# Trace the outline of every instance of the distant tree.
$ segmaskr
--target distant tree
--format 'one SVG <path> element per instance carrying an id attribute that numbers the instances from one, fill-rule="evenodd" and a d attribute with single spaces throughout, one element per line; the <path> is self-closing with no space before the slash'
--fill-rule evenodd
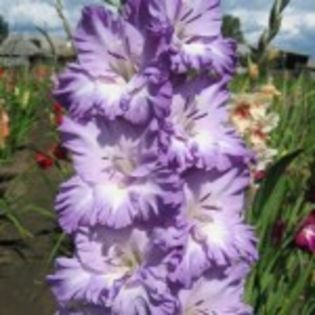
<path id="1" fill-rule="evenodd" d="M 241 23 L 239 18 L 231 15 L 226 15 L 223 17 L 222 32 L 224 37 L 229 37 L 234 39 L 241 43 L 244 43 L 244 38 L 243 33 L 241 27 Z"/>
<path id="2" fill-rule="evenodd" d="M 9 26 L 8 24 L 3 17 L 3 16 L 0 15 L 0 43 L 4 40 L 6 39 L 9 34 Z"/>
<path id="3" fill-rule="evenodd" d="M 118 7 L 122 6 L 120 5 L 127 1 L 123 0 L 103 0 L 104 2 L 112 5 Z M 174 0 L 170 0 L 172 1 Z"/>

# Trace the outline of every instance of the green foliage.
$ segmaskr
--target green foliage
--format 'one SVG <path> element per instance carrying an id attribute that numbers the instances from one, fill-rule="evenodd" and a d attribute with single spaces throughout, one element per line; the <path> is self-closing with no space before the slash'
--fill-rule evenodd
<path id="1" fill-rule="evenodd" d="M 0 15 L 0 43 L 4 40 L 6 39 L 9 34 L 9 26 L 7 22 L 5 21 L 4 17 Z"/>
<path id="2" fill-rule="evenodd" d="M 118 8 L 121 6 L 124 1 L 125 0 L 102 0 L 106 3 L 112 5 Z"/>
<path id="3" fill-rule="evenodd" d="M 25 249 L 25 242 L 34 237 L 32 228 L 26 226 L 24 220 L 26 212 L 27 204 L 24 187 L 25 185 L 25 175 L 35 167 L 35 163 L 31 163 L 28 159 L 29 153 L 26 149 L 28 147 L 31 132 L 38 121 L 40 109 L 47 100 L 48 80 L 39 81 L 28 69 L 4 69 L 2 75 L 0 82 L 0 93 L 1 105 L 9 117 L 9 137 L 5 140 L 4 144 L 0 149 L 0 245 L 2 248 L 5 244 L 15 250 Z M 11 232 L 6 236 L 8 228 Z"/>
<path id="4" fill-rule="evenodd" d="M 10 119 L 10 134 L 7 140 L 4 148 L 0 149 L 0 164 L 10 159 L 19 148 L 26 144 L 30 130 L 37 121 L 40 107 L 47 97 L 48 82 L 46 80 L 42 81 L 38 81 L 36 78 L 29 75 L 29 71 L 26 69 L 10 70 L 6 70 L 7 75 L 11 77 L 11 82 L 5 78 L 0 82 L 0 99 L 3 101 L 5 109 Z M 7 85 L 11 85 L 10 89 Z"/>
<path id="5" fill-rule="evenodd" d="M 295 246 L 293 240 L 301 222 L 315 206 L 307 202 L 305 196 L 308 180 L 312 172 L 315 154 L 315 124 L 315 83 L 306 73 L 298 78 L 292 78 L 280 74 L 274 78 L 274 83 L 283 95 L 275 101 L 272 109 L 280 114 L 280 124 L 272 135 L 272 146 L 279 150 L 281 157 L 270 169 L 255 195 L 253 202 L 248 206 L 247 215 L 248 222 L 255 225 L 259 242 L 259 250 L 260 258 L 248 279 L 246 295 L 247 300 L 254 308 L 254 315 L 315 315 L 315 301 L 314 297 L 315 287 L 315 260 L 312 254 L 302 251 Z M 246 91 L 251 89 L 248 77 L 239 77 L 233 82 L 232 87 L 235 92 Z M 282 222 L 284 229 L 282 234 L 277 222 Z M 266 82 L 266 78 L 261 78 L 262 82 Z"/>
<path id="6" fill-rule="evenodd" d="M 241 27 L 241 22 L 239 18 L 231 15 L 224 15 L 223 17 L 222 32 L 224 37 L 232 38 L 236 40 L 237 42 L 242 43 L 244 42 L 244 38 L 243 33 Z"/>

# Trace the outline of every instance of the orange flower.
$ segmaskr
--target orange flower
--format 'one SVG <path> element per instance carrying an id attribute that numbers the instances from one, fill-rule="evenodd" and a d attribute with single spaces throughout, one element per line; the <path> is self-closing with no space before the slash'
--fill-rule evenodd
<path id="1" fill-rule="evenodd" d="M 253 63 L 250 63 L 248 67 L 248 73 L 250 77 L 252 80 L 256 80 L 259 76 L 260 73 L 258 65 Z"/>
<path id="2" fill-rule="evenodd" d="M 10 132 L 9 121 L 10 123 L 9 117 L 7 113 L 2 106 L 3 100 L 0 100 L 0 148 L 4 148 L 6 139 L 7 139 L 10 133 Z"/>
<path id="3" fill-rule="evenodd" d="M 260 92 L 264 94 L 267 97 L 274 98 L 272 97 L 277 97 L 281 96 L 281 93 L 273 84 L 269 83 L 261 87 Z"/>
<path id="4" fill-rule="evenodd" d="M 2 79 L 5 75 L 5 69 L 1 68 L 0 69 L 0 79 Z"/>
<path id="5" fill-rule="evenodd" d="M 48 78 L 50 76 L 51 72 L 50 68 L 46 66 L 41 65 L 37 67 L 34 70 L 34 76 L 37 78 L 35 79 L 42 80 Z"/>

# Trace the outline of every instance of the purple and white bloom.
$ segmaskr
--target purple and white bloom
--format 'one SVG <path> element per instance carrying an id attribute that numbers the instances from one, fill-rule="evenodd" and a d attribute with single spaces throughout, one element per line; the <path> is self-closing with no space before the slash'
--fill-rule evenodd
<path id="1" fill-rule="evenodd" d="M 56 79 L 54 94 L 56 99 L 67 108 L 72 117 L 80 118 L 96 114 L 101 114 L 111 119 L 121 116 L 134 123 L 145 123 L 155 114 L 164 116 L 168 109 L 171 96 L 171 87 L 168 81 L 168 74 L 154 66 L 154 56 L 145 49 L 145 39 L 139 31 L 115 12 L 104 6 L 90 6 L 83 10 L 82 17 L 74 37 L 75 47 L 78 54 L 78 61 L 69 65 L 66 71 Z"/>
<path id="2" fill-rule="evenodd" d="M 112 315 L 137 315 L 141 314 L 162 315 L 171 315 L 175 314 L 178 307 L 178 299 L 172 294 L 165 281 L 160 281 L 153 277 L 149 274 L 141 279 L 137 279 L 131 280 L 120 290 L 115 299 L 112 306 Z"/>
<path id="3" fill-rule="evenodd" d="M 236 261 L 244 260 L 250 263 L 254 262 L 257 258 L 256 241 L 252 228 L 245 224 L 241 211 L 244 207 L 244 191 L 248 185 L 249 181 L 249 174 L 246 168 L 239 169 L 235 168 L 223 173 L 214 169 L 208 172 L 200 170 L 190 170 L 184 176 L 186 184 L 185 188 L 187 201 L 186 212 L 187 220 L 189 227 L 189 234 L 187 240 L 184 254 L 182 259 L 172 276 L 174 281 L 178 281 L 186 287 L 191 285 L 192 282 L 197 279 L 208 269 L 214 266 L 224 266 L 229 265 Z"/>
<path id="4" fill-rule="evenodd" d="M 178 314 L 185 315 L 210 315 L 214 314 L 223 315 L 252 315 L 253 313 L 252 309 L 242 301 L 244 292 L 244 279 L 248 272 L 248 268 L 242 264 L 225 269 L 227 270 L 222 270 L 222 268 L 215 268 L 198 279 L 190 289 L 179 291 L 179 299 L 181 303 L 181 310 Z"/>
<path id="5" fill-rule="evenodd" d="M 240 212 L 244 207 L 244 191 L 248 184 L 248 170 L 245 168 L 234 168 L 224 173 L 214 170 L 206 172 L 201 170 L 192 170 L 185 173 L 187 206 L 187 216 L 192 227 L 190 234 L 192 240 L 202 245 L 207 254 L 208 258 L 218 265 L 222 265 L 241 258 L 250 261 L 256 260 L 257 254 L 255 247 L 256 240 L 252 228 L 244 224 L 244 219 Z"/>
<path id="6" fill-rule="evenodd" d="M 199 168 L 210 169 L 214 167 L 223 170 L 230 168 L 236 159 L 248 162 L 251 158 L 251 154 L 246 148 L 244 143 L 229 123 L 229 117 L 225 106 L 230 94 L 225 89 L 226 83 L 226 79 L 218 81 L 210 78 L 205 75 L 187 82 L 179 87 L 177 92 L 174 96 L 169 117 L 162 123 L 161 142 L 167 152 L 166 156 L 170 161 L 175 160 L 181 170 L 194 166 Z"/>
<path id="7" fill-rule="evenodd" d="M 175 0 L 171 1 L 167 0 L 153 0 L 148 1 L 149 11 L 152 19 L 151 24 L 156 25 L 157 29 L 163 29 L 172 28 L 172 36 L 169 48 L 172 72 L 182 73 L 192 69 L 200 71 L 206 67 L 219 75 L 226 74 L 231 75 L 234 71 L 236 63 L 235 53 L 236 47 L 235 42 L 229 39 L 224 39 L 221 35 L 221 23 L 220 0 Z M 136 1 L 139 7 L 142 1 Z"/>
<path id="8" fill-rule="evenodd" d="M 257 258 L 256 241 L 252 228 L 244 222 L 245 193 L 250 181 L 248 165 L 254 157 L 231 126 L 226 105 L 229 96 L 227 86 L 235 67 L 235 43 L 221 37 L 220 0 L 127 0 L 120 11 L 107 6 L 89 6 L 85 8 L 74 38 L 78 58 L 56 80 L 55 97 L 69 111 L 59 129 L 63 146 L 71 155 L 74 167 L 74 175 L 60 186 L 55 205 L 60 225 L 74 240 L 75 250 L 72 258 L 59 258 L 56 262 L 56 272 L 47 278 L 59 305 L 58 315 L 220 315 L 252 315 L 252 310 L 242 302 L 245 278 L 251 265 Z"/>
<path id="9" fill-rule="evenodd" d="M 61 308 L 55 315 L 111 315 L 110 309 L 93 305 L 78 305 L 74 306 L 65 308 Z"/>
<path id="10" fill-rule="evenodd" d="M 122 120 L 109 121 L 96 117 L 84 124 L 65 118 L 60 130 L 65 148 L 72 154 L 76 173 L 70 180 L 61 185 L 56 201 L 55 208 L 58 213 L 61 226 L 70 234 L 81 225 L 91 225 L 102 224 L 112 227 L 119 228 L 128 226 L 137 220 L 146 221 L 153 217 L 157 217 L 161 211 L 165 212 L 174 213 L 178 210 L 183 201 L 182 181 L 176 173 L 170 169 L 160 166 L 157 158 L 152 162 L 150 150 L 143 145 L 146 141 L 143 129 L 137 128 Z"/>
<path id="11" fill-rule="evenodd" d="M 66 308 L 78 305 L 84 305 L 89 304 L 107 308 L 112 307 L 114 303 L 115 307 L 119 307 L 120 301 L 114 302 L 117 297 L 125 293 L 119 293 L 121 290 L 131 292 L 136 289 L 134 283 L 137 283 L 137 290 L 144 292 L 148 298 L 158 300 L 158 287 L 160 291 L 161 300 L 164 293 L 168 296 L 166 290 L 167 262 L 172 253 L 171 251 L 162 256 L 157 256 L 151 253 L 151 241 L 145 231 L 136 228 L 119 230 L 109 229 L 100 226 L 92 229 L 86 228 L 81 228 L 75 237 L 76 255 L 72 258 L 59 258 L 56 263 L 56 272 L 48 277 L 49 282 L 60 306 Z"/>

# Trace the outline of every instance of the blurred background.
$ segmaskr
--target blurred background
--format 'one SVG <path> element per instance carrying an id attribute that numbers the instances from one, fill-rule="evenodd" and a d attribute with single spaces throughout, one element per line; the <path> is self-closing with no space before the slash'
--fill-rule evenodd
<path id="1" fill-rule="evenodd" d="M 223 23 L 222 30 L 224 36 L 233 38 L 238 44 L 237 52 L 238 58 L 237 73 L 231 84 L 231 98 L 229 105 L 231 121 L 250 147 L 257 155 L 257 164 L 251 168 L 252 184 L 248 190 L 247 221 L 255 226 L 259 240 L 260 259 L 248 280 L 246 299 L 254 308 L 255 315 L 315 315 L 315 152 L 315 0 L 222 0 Z M 67 153 L 59 141 L 57 129 L 62 121 L 64 113 L 63 107 L 54 101 L 51 94 L 53 76 L 76 57 L 72 44 L 72 34 L 84 5 L 110 3 L 118 7 L 121 1 L 83 0 L 0 0 L 0 315 L 30 314 L 35 315 L 52 315 L 55 309 L 54 301 L 45 282 L 45 275 L 51 270 L 55 256 L 70 255 L 72 248 L 71 241 L 59 229 L 53 208 L 54 197 L 60 183 L 70 176 L 72 170 Z"/>

